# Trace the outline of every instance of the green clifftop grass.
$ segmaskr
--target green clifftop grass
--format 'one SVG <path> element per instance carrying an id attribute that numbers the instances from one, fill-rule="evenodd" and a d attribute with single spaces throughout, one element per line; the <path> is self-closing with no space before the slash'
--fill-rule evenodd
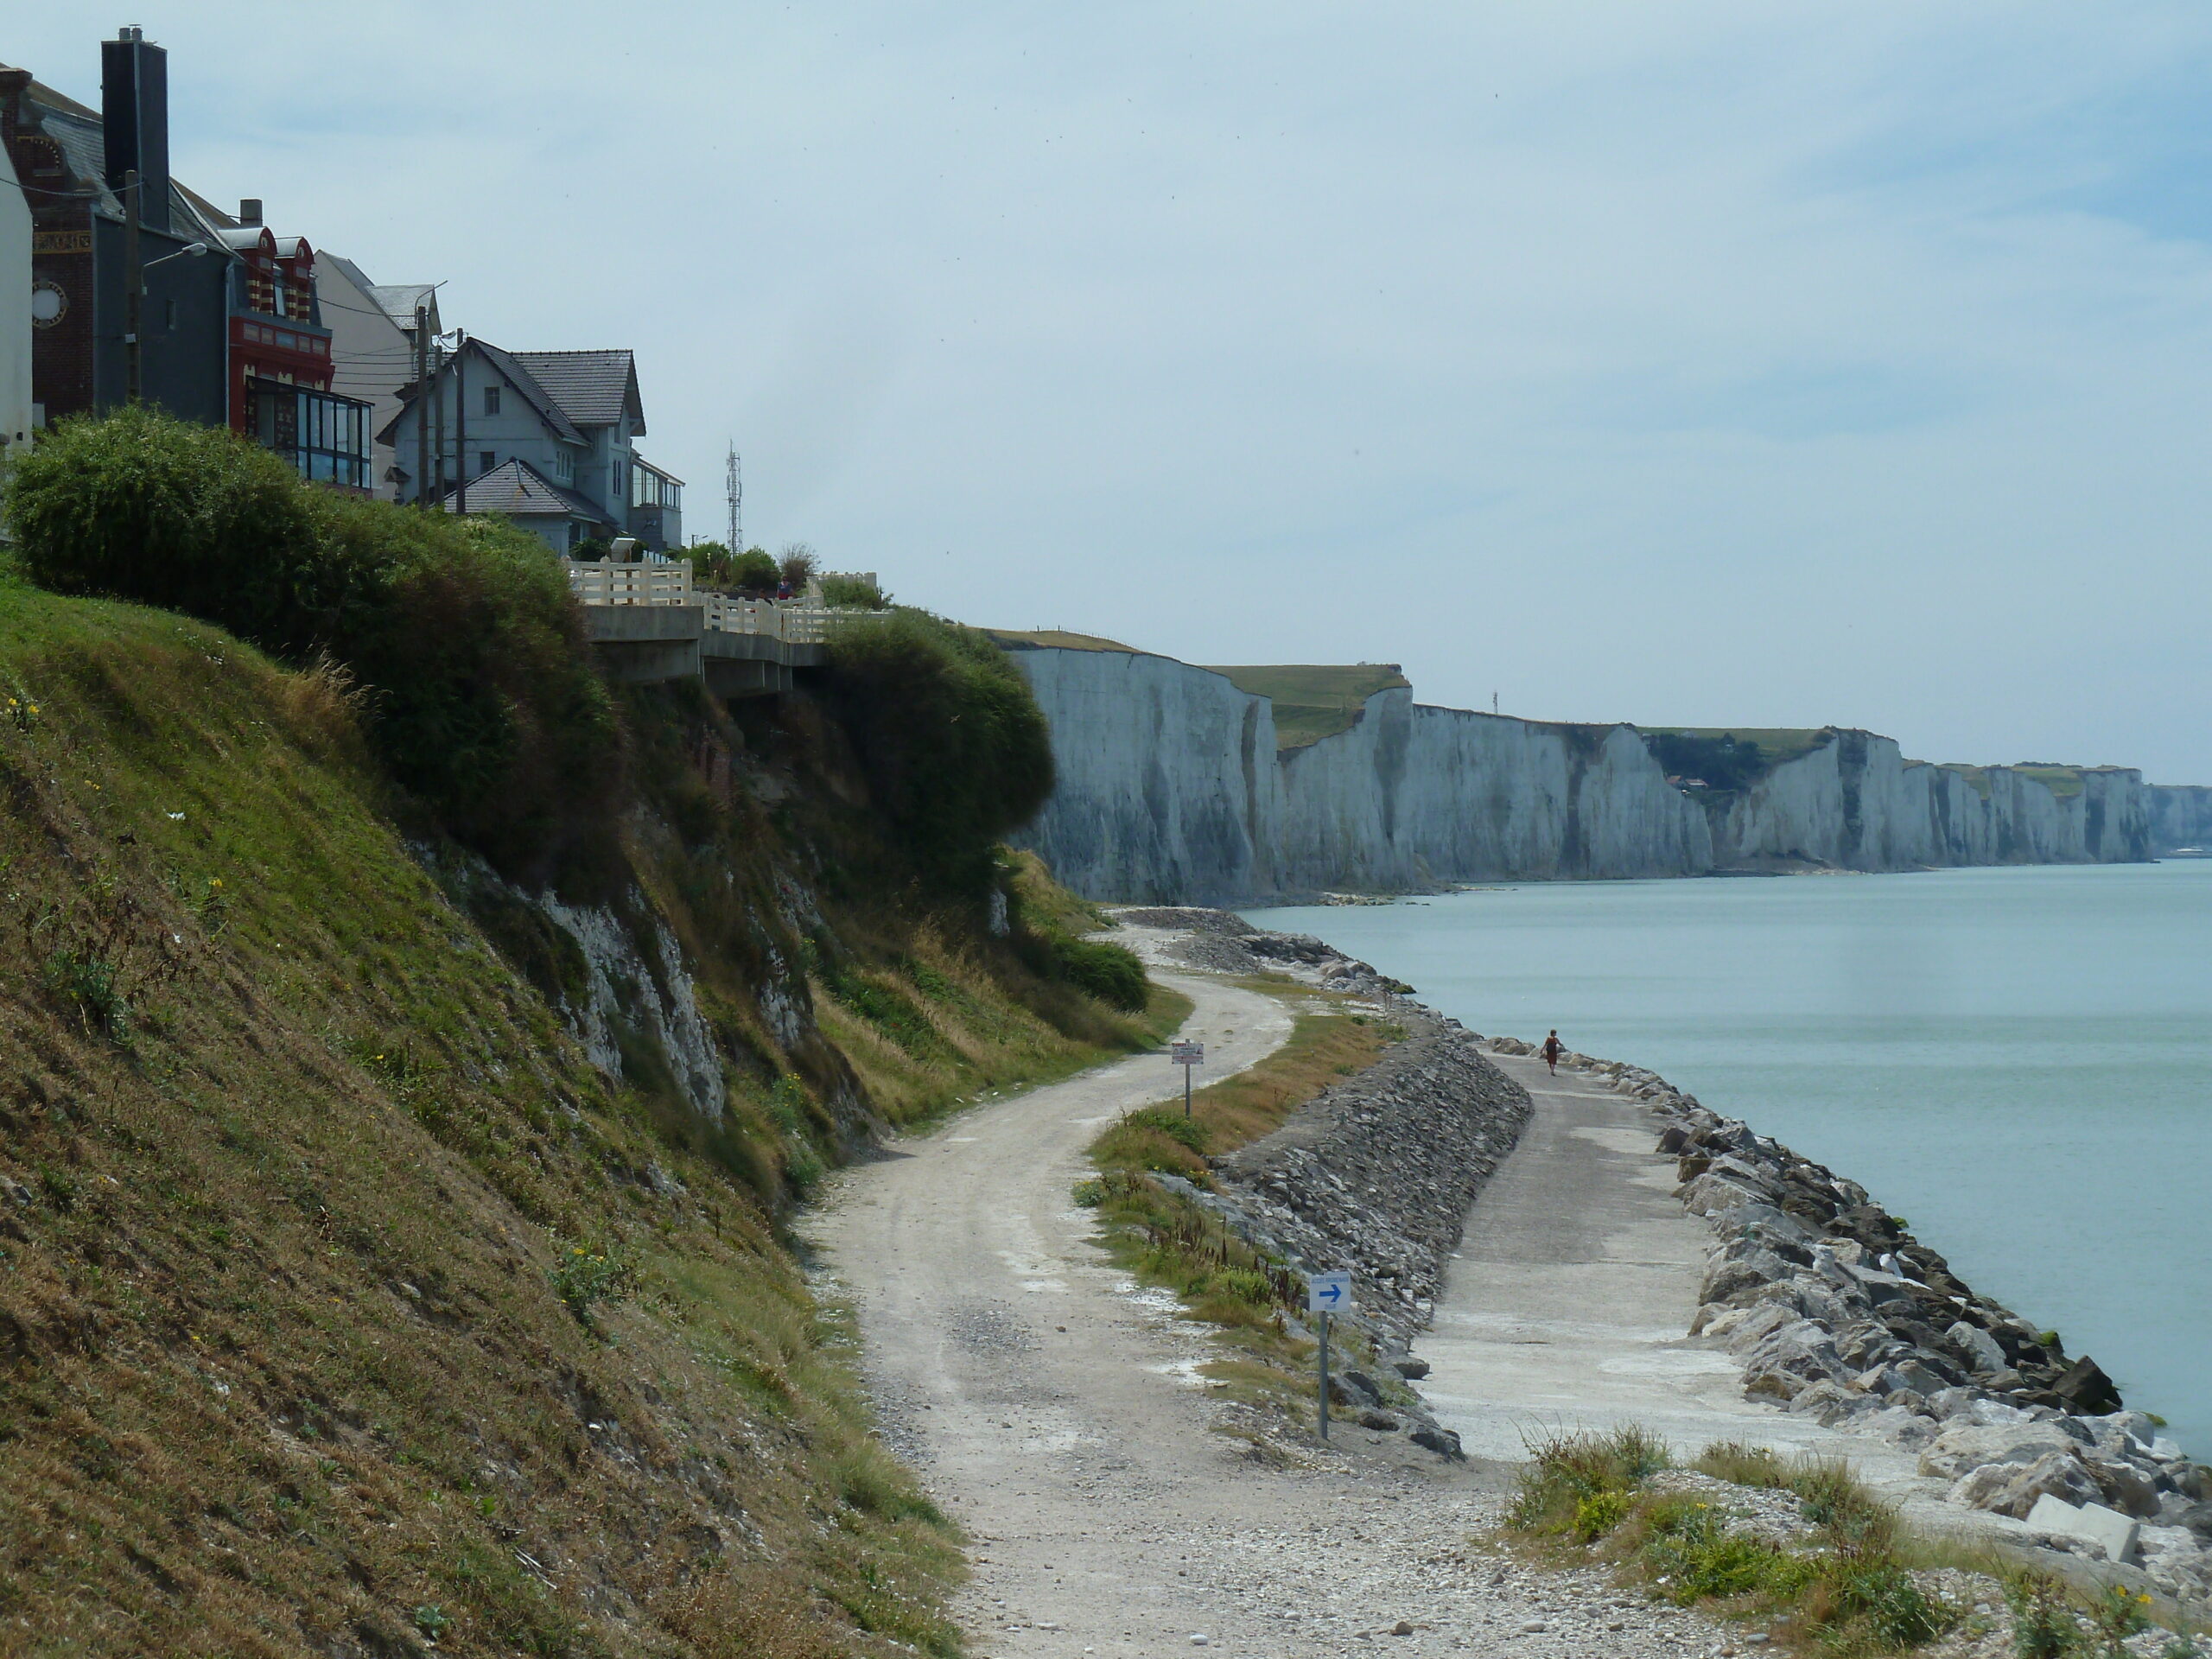
<path id="1" fill-rule="evenodd" d="M 1217 666 L 1209 671 L 1226 677 L 1240 691 L 1271 699 L 1279 749 L 1300 748 L 1350 728 L 1363 710 L 1367 698 L 1388 689 L 1409 689 L 1410 683 L 1395 664 Z"/>
<path id="2" fill-rule="evenodd" d="M 543 995 L 427 875 L 389 821 L 341 683 L 282 671 L 215 628 L 167 613 L 0 582 L 0 1652 L 213 1655 L 444 1654 L 799 1656 L 956 1649 L 935 1599 L 959 1569 L 956 1536 L 871 1438 L 842 1327 L 817 1310 L 777 1232 L 778 1167 L 764 1192 L 715 1134 L 685 1134 L 645 1075 L 614 1085 L 587 1064 Z M 1147 1039 L 1140 1027 L 950 938 L 917 948 L 918 926 L 849 880 L 837 917 L 850 971 L 894 976 L 942 1051 L 898 1071 L 908 1109 Z M 712 821 L 677 753 L 632 818 L 637 876 L 701 961 L 701 1001 L 730 1038 L 731 1136 L 764 1130 L 800 1156 L 818 1094 L 855 1076 L 832 1030 L 793 1059 L 813 1082 L 755 1086 L 742 1044 L 759 1039 L 736 938 L 768 875 L 717 864 L 718 836 L 783 834 L 768 809 Z M 648 721 L 638 744 L 649 785 L 658 740 Z M 700 735 L 663 710 L 679 747 Z"/>

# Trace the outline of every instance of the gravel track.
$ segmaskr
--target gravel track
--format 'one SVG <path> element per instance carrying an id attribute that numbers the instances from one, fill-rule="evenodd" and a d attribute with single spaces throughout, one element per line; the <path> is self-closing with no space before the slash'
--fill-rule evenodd
<path id="1" fill-rule="evenodd" d="M 1496 1523 L 1509 1465 L 1483 1459 L 1447 1466 L 1390 1437 L 1342 1429 L 1338 1447 L 1287 1442 L 1280 1427 L 1214 1397 L 1197 1368 L 1215 1352 L 1203 1328 L 1177 1318 L 1173 1302 L 1110 1267 L 1091 1241 L 1092 1217 L 1070 1200 L 1088 1142 L 1120 1111 L 1170 1096 L 1177 1080 L 1163 1057 L 1151 1054 L 972 1109 L 924 1136 L 902 1139 L 836 1179 L 804 1229 L 826 1261 L 826 1290 L 855 1306 L 885 1435 L 970 1536 L 974 1575 L 952 1607 L 979 1656 L 1156 1655 L 1201 1647 L 1270 1659 L 1357 1653 L 1649 1656 L 1751 1652 L 1732 1629 L 1615 1591 L 1600 1574 L 1542 1572 L 1487 1554 L 1471 1540 Z M 1196 1005 L 1183 1033 L 1207 1043 L 1205 1082 L 1249 1067 L 1287 1038 L 1292 1017 L 1283 1002 L 1205 975 L 1160 975 Z"/>

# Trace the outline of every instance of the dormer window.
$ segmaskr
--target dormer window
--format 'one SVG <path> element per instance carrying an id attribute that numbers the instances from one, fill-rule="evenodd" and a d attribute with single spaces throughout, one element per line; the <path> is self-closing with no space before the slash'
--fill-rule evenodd
<path id="1" fill-rule="evenodd" d="M 286 317 L 289 315 L 289 302 L 288 283 L 281 271 L 271 278 L 271 313 L 276 316 Z"/>

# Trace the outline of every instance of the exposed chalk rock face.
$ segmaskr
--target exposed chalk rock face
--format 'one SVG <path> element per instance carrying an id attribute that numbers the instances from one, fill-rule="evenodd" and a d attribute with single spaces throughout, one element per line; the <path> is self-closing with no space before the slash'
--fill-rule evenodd
<path id="1" fill-rule="evenodd" d="M 2153 855 L 2162 855 L 2183 848 L 2212 849 L 2212 785 L 2145 785 L 2150 817 L 2150 835 Z"/>
<path id="2" fill-rule="evenodd" d="M 657 915 L 649 920 L 651 959 L 644 944 L 611 907 L 575 906 L 547 893 L 534 899 L 537 907 L 575 939 L 589 970 L 586 999 L 563 1009 L 593 1064 L 613 1077 L 623 1075 L 622 1040 L 625 1028 L 658 1041 L 693 1109 L 708 1123 L 720 1122 L 727 1103 L 726 1082 L 712 1038 L 698 1007 L 695 987 L 676 938 Z"/>
<path id="3" fill-rule="evenodd" d="M 1408 690 L 1395 689 L 1373 695 L 1350 729 L 1282 754 L 1281 880 L 1290 891 L 1338 887 L 1382 892 L 1479 879 L 1675 875 L 1701 873 L 1713 864 L 1711 836 L 1701 810 L 1674 786 L 1633 728 L 1556 725 L 1414 704 Z"/>
<path id="4" fill-rule="evenodd" d="M 1124 652 L 1031 648 L 1009 653 L 1028 678 L 1051 725 L 1059 786 L 1025 837 L 1061 881 L 1080 893 L 1136 902 L 1214 903 L 1243 900 L 1274 893 L 1280 886 L 1274 857 L 1282 821 L 1271 701 L 1241 692 L 1224 676 L 1166 658 Z"/>
<path id="5" fill-rule="evenodd" d="M 1388 893 L 1484 880 L 1618 878 L 1816 868 L 1884 871 L 1925 867 L 2137 861 L 2198 821 L 2184 791 L 2171 791 L 2154 825 L 2153 793 L 2132 769 L 2091 769 L 2063 781 L 2019 769 L 1937 766 L 1907 760 L 1891 738 L 1835 728 L 1739 792 L 1677 787 L 1634 728 L 1547 723 L 1417 704 L 1402 686 L 1371 694 L 1346 728 L 1304 747 L 1277 752 L 1272 703 L 1209 670 L 1134 652 L 1033 647 L 1012 651 L 1052 726 L 1059 787 L 1023 838 L 1070 887 L 1090 897 L 1150 904 L 1255 902 L 1334 889 Z"/>

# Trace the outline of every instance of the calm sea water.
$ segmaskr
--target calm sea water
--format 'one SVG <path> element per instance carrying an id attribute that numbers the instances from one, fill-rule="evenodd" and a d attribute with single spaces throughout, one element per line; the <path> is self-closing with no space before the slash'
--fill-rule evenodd
<path id="1" fill-rule="evenodd" d="M 2143 866 L 1969 870 L 1892 875 L 1530 884 L 1369 907 L 1272 909 L 1247 912 L 1256 925 L 1315 934 L 1415 986 L 1423 1001 L 1481 1032 L 1538 1039 L 1554 1025 L 1571 1048 L 1648 1065 L 1700 1099 L 1863 1184 L 1978 1289 L 2100 1361 L 2134 1407 L 2162 1414 L 2193 1456 L 2212 1459 L 2212 860 Z"/>

